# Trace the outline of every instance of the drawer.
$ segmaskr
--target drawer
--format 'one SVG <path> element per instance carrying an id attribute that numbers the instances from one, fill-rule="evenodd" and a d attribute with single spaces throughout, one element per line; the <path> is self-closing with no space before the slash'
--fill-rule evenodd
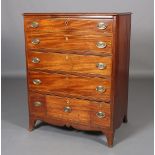
<path id="1" fill-rule="evenodd" d="M 34 109 L 29 111 L 34 115 L 36 116 L 40 116 L 44 118 L 53 119 L 65 122 L 71 124 L 78 124 L 87 125 L 91 127 L 96 127 L 100 128 L 109 127 L 111 118 L 110 111 L 110 104 L 107 104 L 103 102 L 97 102 L 72 98 L 63 97 L 48 95 L 44 95 L 46 96 L 36 93 L 30 93 L 30 102 L 31 106 L 30 107 Z M 38 101 L 42 103 L 42 104 L 36 107 L 33 103 L 37 101 L 38 103 Z"/>
<path id="2" fill-rule="evenodd" d="M 110 80 L 105 79 L 101 78 L 97 78 L 83 77 L 71 75 L 65 74 L 67 75 L 52 73 L 52 74 L 44 72 L 31 71 L 30 73 L 29 71 L 29 88 L 30 90 L 34 90 L 42 92 L 48 92 L 61 95 L 71 95 L 73 96 L 86 98 L 94 100 L 105 100 L 108 102 L 110 99 L 110 93 L 111 85 Z"/>
<path id="3" fill-rule="evenodd" d="M 100 35 L 83 35 L 79 36 L 67 35 L 54 35 L 47 33 L 42 33 L 37 34 L 28 34 L 27 37 L 27 44 L 29 49 L 40 49 L 58 51 L 65 51 L 69 52 L 76 51 L 90 52 L 103 53 L 112 53 L 112 38 L 110 37 L 104 37 Z"/>
<path id="4" fill-rule="evenodd" d="M 73 72 L 89 74 L 98 74 L 102 75 L 109 76 L 111 75 L 112 61 L 111 56 L 107 57 L 94 56 L 90 55 L 86 55 L 68 54 L 63 54 L 48 52 L 49 53 L 41 52 L 33 52 L 29 51 L 28 55 L 28 65 L 29 69 L 34 69 L 47 70 L 58 71 Z"/>
<path id="5" fill-rule="evenodd" d="M 66 106 L 66 99 L 64 98 L 53 96 L 51 96 L 47 95 L 46 98 L 46 108 L 47 108 L 46 112 L 46 116 L 50 118 L 53 117 L 51 118 L 61 120 L 65 121 L 68 121 L 68 113 L 65 112 L 64 109 Z"/>
<path id="6" fill-rule="evenodd" d="M 61 118 L 59 114 L 54 112 L 54 117 L 57 119 L 63 119 L 67 117 L 69 123 L 70 122 L 72 124 L 80 124 L 87 125 L 91 126 L 96 127 L 96 126 L 101 128 L 110 126 L 110 121 L 111 117 L 110 112 L 110 104 L 94 102 L 86 100 L 75 99 L 69 98 L 65 98 L 47 95 L 46 99 L 47 109 L 47 116 L 52 117 L 53 117 L 53 111 L 57 111 L 58 108 L 61 112 Z M 100 111 L 100 115 L 98 116 L 98 114 Z M 64 113 L 65 117 L 63 117 L 63 115 Z M 102 114 L 104 115 L 101 116 L 101 113 Z"/>
<path id="7" fill-rule="evenodd" d="M 104 32 L 112 33 L 113 27 L 113 20 L 111 19 L 86 19 L 68 18 L 42 18 L 36 17 L 38 18 L 25 18 L 25 21 L 26 31 L 35 32 L 54 32 L 59 33 L 57 32 L 78 33 L 106 33 Z"/>
<path id="8" fill-rule="evenodd" d="M 104 104 L 96 102 L 92 102 L 91 107 L 92 111 L 91 112 L 91 116 L 92 124 L 91 122 L 92 127 L 102 128 L 103 127 L 110 127 L 111 116 L 112 112 L 110 106 L 110 104 L 105 104 L 104 102 Z"/>
<path id="9" fill-rule="evenodd" d="M 34 93 L 29 93 L 29 107 L 30 113 L 31 115 L 44 116 L 45 114 L 46 108 L 45 101 L 46 103 L 45 96 L 40 94 Z"/>
<path id="10" fill-rule="evenodd" d="M 81 100 L 72 99 L 59 97 L 47 95 L 46 99 L 47 109 L 47 117 L 51 117 L 57 119 L 63 120 L 67 120 L 67 122 L 72 123 L 76 123 L 81 124 L 90 125 L 90 112 L 88 108 L 89 103 L 85 101 Z"/>

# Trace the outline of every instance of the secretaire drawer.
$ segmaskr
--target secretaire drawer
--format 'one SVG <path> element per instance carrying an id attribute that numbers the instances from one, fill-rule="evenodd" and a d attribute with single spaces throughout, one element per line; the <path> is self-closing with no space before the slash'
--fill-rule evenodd
<path id="1" fill-rule="evenodd" d="M 29 51 L 28 54 L 28 68 L 31 69 L 49 70 L 56 71 L 75 72 L 79 73 L 92 74 L 98 74 L 106 76 L 110 76 L 111 75 L 112 61 L 112 57 L 110 56 L 103 57 L 99 56 L 87 55 L 67 54 L 54 53 L 50 52 L 39 52 Z"/>
<path id="2" fill-rule="evenodd" d="M 61 95 L 70 95 L 78 97 L 82 98 L 81 97 L 94 100 L 100 100 L 109 101 L 110 99 L 110 95 L 111 85 L 110 80 L 105 79 L 101 78 L 97 78 L 83 77 L 71 75 L 66 75 L 54 73 L 50 74 L 51 73 L 41 72 L 33 71 L 29 72 L 29 89 L 32 90 L 43 92 L 48 92 Z"/>
<path id="3" fill-rule="evenodd" d="M 82 32 L 87 33 L 108 33 L 112 33 L 113 27 L 113 19 L 86 19 L 68 18 L 45 18 L 35 17 L 33 18 L 25 18 L 26 31 L 37 32 L 37 31 L 44 32 L 63 32 L 78 33 Z"/>
<path id="4" fill-rule="evenodd" d="M 103 53 L 112 53 L 112 41 L 113 41 L 111 37 L 104 37 L 100 35 L 83 35 L 79 36 L 69 35 L 54 35 L 47 33 L 38 33 L 40 34 L 35 33 L 32 34 L 28 34 L 27 37 L 27 44 L 29 49 L 50 49 L 54 51 L 69 51 L 67 52 L 76 51 L 94 52 Z"/>

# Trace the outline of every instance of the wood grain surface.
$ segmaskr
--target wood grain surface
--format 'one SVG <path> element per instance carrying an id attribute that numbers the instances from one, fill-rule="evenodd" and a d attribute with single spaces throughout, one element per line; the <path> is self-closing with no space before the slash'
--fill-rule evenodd
<path id="1" fill-rule="evenodd" d="M 44 92 L 51 92 L 59 94 L 66 94 L 64 95 L 70 94 L 78 97 L 79 96 L 86 96 L 95 100 L 99 98 L 101 100 L 109 100 L 110 98 L 110 92 L 111 84 L 109 80 L 104 79 L 100 78 L 96 78 L 82 77 L 71 75 L 65 74 L 67 75 L 54 73 L 52 74 L 44 72 L 31 71 L 30 73 L 29 71 L 29 89 L 32 90 L 36 90 Z M 96 87 L 98 86 L 102 86 L 106 88 L 105 92 L 99 93 L 101 92 L 96 91 Z M 38 79 L 41 80 L 41 84 L 39 85 L 32 84 L 34 79 Z"/>
<path id="2" fill-rule="evenodd" d="M 112 19 L 86 19 L 68 18 L 39 18 L 33 17 L 35 18 L 27 18 L 25 19 L 26 27 L 26 31 L 35 32 L 57 32 L 55 33 L 64 32 L 77 33 L 81 33 L 81 32 L 90 34 L 95 33 L 100 34 L 105 32 L 108 33 L 112 33 L 113 22 Z M 106 29 L 102 30 L 97 28 L 97 25 L 102 22 L 103 23 L 105 23 L 106 27 Z M 37 28 L 35 28 L 31 27 L 32 22 L 36 22 L 39 24 Z"/>
<path id="3" fill-rule="evenodd" d="M 44 116 L 46 112 L 46 103 L 45 96 L 41 94 L 31 93 L 29 95 L 29 108 L 31 115 L 35 115 L 44 117 Z M 34 106 L 34 102 L 41 102 L 42 104 L 43 105 L 36 107 L 38 106 Z"/>
<path id="4" fill-rule="evenodd" d="M 61 97 L 48 95 L 44 95 L 36 93 L 30 93 L 30 94 L 29 98 L 30 102 L 29 106 L 31 110 L 31 114 L 35 116 L 41 116 L 45 118 L 51 118 L 56 120 L 60 120 L 65 122 L 69 122 L 71 124 L 79 124 L 88 125 L 90 128 L 91 126 L 93 127 L 97 126 L 101 128 L 110 127 L 110 104 L 107 104 L 103 102 L 101 103 L 96 102 L 92 101 L 75 99 L 65 97 Z M 101 111 L 105 113 L 105 117 L 103 118 L 101 118 L 97 117 L 96 113 L 98 112 Z M 35 107 L 33 103 L 35 102 L 38 101 L 42 103 L 42 105 L 37 107 Z M 71 111 L 69 112 L 65 112 L 64 109 L 66 107 L 70 107 L 71 109 Z"/>
<path id="5" fill-rule="evenodd" d="M 101 53 L 112 53 L 112 41 L 113 41 L 111 37 L 105 37 L 101 35 L 93 35 L 77 36 L 69 35 L 53 34 L 53 35 L 50 33 L 29 33 L 31 34 L 27 34 L 27 44 L 29 49 L 45 49 L 43 50 L 49 49 L 53 50 L 70 51 L 90 51 L 94 52 L 93 51 Z M 99 41 L 107 43 L 105 48 L 99 48 L 96 46 L 97 42 L 101 42 Z M 32 40 L 36 38 L 40 40 L 39 44 L 36 45 L 32 44 Z"/>
<path id="6" fill-rule="evenodd" d="M 44 70 L 59 71 L 74 72 L 78 73 L 97 74 L 106 76 L 110 76 L 111 75 L 112 61 L 111 56 L 105 57 L 96 56 L 90 55 L 82 56 L 84 55 L 68 54 L 64 54 L 48 52 L 39 52 L 29 51 L 28 54 L 28 65 L 29 69 L 37 69 Z M 102 63 L 106 65 L 105 69 L 98 69 L 97 65 L 98 63 Z M 38 63 L 34 63 L 32 62 L 33 58 L 39 58 L 40 62 Z"/>
<path id="7" fill-rule="evenodd" d="M 113 115 L 114 113 L 114 119 L 113 124 L 114 122 L 114 128 L 118 128 L 121 126 L 122 122 L 127 122 L 127 117 L 128 99 L 128 87 L 129 69 L 130 50 L 130 42 L 131 20 L 131 16 L 120 16 L 119 19 L 119 29 L 117 29 L 118 33 L 118 41 L 117 39 L 118 47 L 119 47 L 116 52 L 120 54 L 117 54 L 116 56 L 116 60 L 114 64 L 116 75 L 114 78 L 115 82 L 115 86 L 116 85 L 114 90 L 116 94 L 115 95 L 115 100 L 113 106 L 114 104 L 114 110 Z"/>

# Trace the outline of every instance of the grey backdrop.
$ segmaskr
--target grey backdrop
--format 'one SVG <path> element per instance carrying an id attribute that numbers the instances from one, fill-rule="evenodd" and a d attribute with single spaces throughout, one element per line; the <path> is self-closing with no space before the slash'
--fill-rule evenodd
<path id="1" fill-rule="evenodd" d="M 2 0 L 2 76 L 21 76 L 25 75 L 25 67 L 24 44 L 23 21 L 22 13 L 27 12 L 112 12 L 110 11 L 117 12 L 124 12 L 129 11 L 133 12 L 132 19 L 132 26 L 131 47 L 130 76 L 153 76 L 153 0 L 124 0 L 126 1 L 118 0 L 76 0 L 78 1 L 72 0 L 65 0 L 61 1 L 57 0 L 21 0 Z"/>

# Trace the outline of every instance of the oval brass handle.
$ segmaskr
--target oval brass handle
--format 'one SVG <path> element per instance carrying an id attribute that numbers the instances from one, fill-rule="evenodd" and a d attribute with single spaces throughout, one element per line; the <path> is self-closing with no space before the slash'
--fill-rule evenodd
<path id="1" fill-rule="evenodd" d="M 105 92 L 106 88 L 105 90 L 105 87 L 101 86 L 97 86 L 96 89 L 96 91 L 101 92 L 99 93 Z"/>
<path id="2" fill-rule="evenodd" d="M 33 58 L 32 59 L 32 63 L 39 63 L 40 61 L 40 59 L 36 57 L 35 57 Z"/>
<path id="3" fill-rule="evenodd" d="M 31 27 L 33 28 L 37 28 L 39 25 L 39 23 L 34 21 L 31 23 Z"/>
<path id="4" fill-rule="evenodd" d="M 102 22 L 101 22 L 97 24 L 97 28 L 103 30 L 107 28 L 106 24 Z"/>
<path id="5" fill-rule="evenodd" d="M 37 85 L 41 84 L 41 80 L 39 79 L 34 79 L 33 82 L 33 84 Z"/>
<path id="6" fill-rule="evenodd" d="M 64 112 L 71 112 L 71 107 L 67 106 L 68 107 L 64 107 Z"/>
<path id="7" fill-rule="evenodd" d="M 100 111 L 96 113 L 97 117 L 102 118 L 106 117 L 105 116 L 105 113 Z"/>
<path id="8" fill-rule="evenodd" d="M 104 42 L 100 41 L 96 43 L 96 46 L 99 48 L 104 48 L 108 45 Z"/>
<path id="9" fill-rule="evenodd" d="M 42 106 L 42 102 L 38 101 L 37 101 L 32 104 L 36 107 Z"/>
<path id="10" fill-rule="evenodd" d="M 106 64 L 104 63 L 97 63 L 96 66 L 98 69 L 102 70 L 106 68 Z"/>
<path id="11" fill-rule="evenodd" d="M 33 38 L 32 40 L 32 44 L 36 45 L 40 43 L 40 40 L 37 38 Z"/>

